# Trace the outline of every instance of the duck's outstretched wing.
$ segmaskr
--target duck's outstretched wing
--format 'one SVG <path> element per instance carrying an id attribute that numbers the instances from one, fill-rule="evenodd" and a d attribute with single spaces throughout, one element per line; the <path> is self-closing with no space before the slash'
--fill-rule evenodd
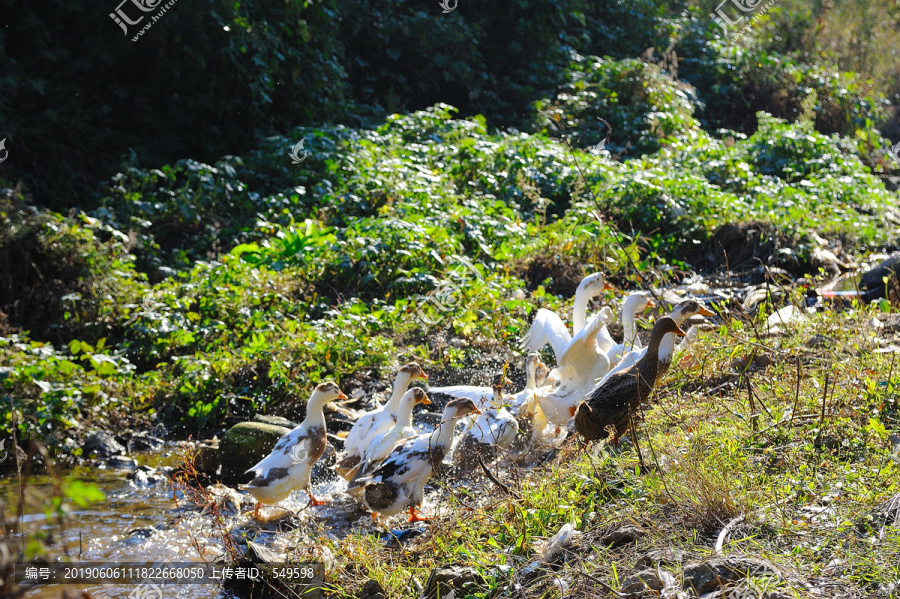
<path id="1" fill-rule="evenodd" d="M 558 363 L 573 337 L 559 315 L 552 311 L 541 308 L 537 313 L 528 331 L 523 337 L 521 347 L 526 353 L 541 350 L 548 342 L 553 349 Z"/>

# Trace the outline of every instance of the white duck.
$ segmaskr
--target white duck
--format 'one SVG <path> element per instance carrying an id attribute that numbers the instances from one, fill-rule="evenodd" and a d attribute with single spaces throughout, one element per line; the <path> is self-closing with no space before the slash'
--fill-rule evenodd
<path id="1" fill-rule="evenodd" d="M 452 442 L 457 419 L 472 413 L 481 413 L 471 399 L 454 399 L 447 404 L 440 424 L 430 433 L 420 434 L 395 445 L 390 454 L 370 476 L 360 482 L 364 485 L 363 500 L 375 519 L 380 515 L 392 516 L 408 508 L 411 522 L 426 519 L 416 515 L 416 508 L 423 502 L 425 485 L 446 455 Z"/>
<path id="2" fill-rule="evenodd" d="M 254 480 L 240 488 L 250 492 L 257 500 L 256 512 L 258 516 L 260 503 L 275 504 L 286 498 L 292 490 L 304 490 L 308 493 L 311 505 L 321 505 L 309 490 L 311 468 L 326 450 L 326 426 L 323 408 L 326 403 L 335 399 L 347 399 L 335 383 L 327 382 L 318 385 L 308 399 L 305 418 L 301 424 L 281 437 L 270 454 L 247 471 L 255 474 Z"/>
<path id="3" fill-rule="evenodd" d="M 492 383 L 492 400 L 489 406 L 481 407 L 481 413 L 475 417 L 471 424 L 462 435 L 454 450 L 453 462 L 458 466 L 471 467 L 478 454 L 492 461 L 497 456 L 498 450 L 506 450 L 513 444 L 519 429 L 518 423 L 514 416 L 504 407 L 503 386 L 511 383 L 503 373 L 494 376 Z"/>
<path id="4" fill-rule="evenodd" d="M 638 314 L 656 305 L 646 292 L 636 292 L 628 295 L 622 306 L 623 342 L 616 344 L 606 328 L 602 329 L 597 337 L 597 342 L 601 349 L 606 352 L 612 367 L 616 366 L 624 354 L 633 349 L 641 349 L 642 345 L 637 333 L 635 321 Z"/>
<path id="5" fill-rule="evenodd" d="M 699 315 L 705 317 L 714 316 L 714 313 L 694 300 L 685 300 L 676 305 L 669 315 L 680 328 L 688 318 Z M 669 368 L 675 353 L 677 336 L 673 333 L 666 333 L 661 341 L 659 349 L 659 365 L 657 371 L 657 381 Z M 618 364 L 600 382 L 597 386 L 601 386 L 612 375 L 632 365 L 645 355 L 647 348 L 643 348 L 627 352 Z M 696 337 L 698 329 L 694 326 L 683 339 L 678 348 L 683 349 Z"/>
<path id="6" fill-rule="evenodd" d="M 577 406 L 585 396 L 610 369 L 610 363 L 607 354 L 600 350 L 597 343 L 597 337 L 613 315 L 609 308 L 604 307 L 572 341 L 569 348 L 562 356 L 558 370 L 561 379 L 559 386 L 549 391 L 536 390 L 536 397 L 542 412 L 549 422 L 557 426 L 565 425 L 574 415 Z"/>
<path id="7" fill-rule="evenodd" d="M 363 487 L 357 481 L 368 475 L 388 456 L 395 445 L 399 442 L 416 435 L 416 431 L 412 424 L 412 412 L 415 406 L 421 404 L 431 404 L 430 400 L 424 391 L 418 387 L 414 387 L 405 393 L 401 399 L 398 411 L 398 421 L 391 429 L 372 438 L 370 443 L 364 451 L 361 462 L 351 471 L 351 480 L 346 493 L 361 499 Z"/>
<path id="8" fill-rule="evenodd" d="M 401 367 L 395 380 L 391 397 L 386 404 L 378 407 L 360 417 L 353 426 L 344 440 L 344 452 L 339 458 L 335 466 L 335 471 L 342 477 L 349 481 L 352 476 L 351 470 L 361 462 L 363 450 L 368 447 L 372 438 L 389 430 L 395 425 L 398 419 L 398 410 L 401 399 L 412 382 L 419 379 L 427 380 L 427 376 L 418 364 L 412 362 Z"/>
<path id="9" fill-rule="evenodd" d="M 573 304 L 573 333 L 570 332 L 558 314 L 550 310 L 544 309 L 539 309 L 531 326 L 528 331 L 523 337 L 521 346 L 524 351 L 531 352 L 541 350 L 547 343 L 551 345 L 558 362 L 572 338 L 572 335 L 578 333 L 585 325 L 587 305 L 591 298 L 599 296 L 604 290 L 612 288 L 606 281 L 602 273 L 597 272 L 585 277 L 577 288 Z"/>

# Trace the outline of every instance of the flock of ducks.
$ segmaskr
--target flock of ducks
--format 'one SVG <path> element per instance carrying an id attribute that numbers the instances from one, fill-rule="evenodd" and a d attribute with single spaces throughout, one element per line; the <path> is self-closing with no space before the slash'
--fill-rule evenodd
<path id="1" fill-rule="evenodd" d="M 417 363 L 406 364 L 398 371 L 389 401 L 358 418 L 344 440 L 344 449 L 334 468 L 348 483 L 347 493 L 363 502 L 374 518 L 389 517 L 408 510 L 411 521 L 425 520 L 415 510 L 422 505 L 425 486 L 439 465 L 450 455 L 454 464 L 465 469 L 507 454 L 522 454 L 535 447 L 558 447 L 572 429 L 588 441 L 610 438 L 613 443 L 629 428 L 636 412 L 673 361 L 674 354 L 696 335 L 696 326 L 688 336 L 681 327 L 690 317 L 714 315 L 695 300 L 686 300 L 676 305 L 669 315 L 656 321 L 645 348 L 637 334 L 636 317 L 655 304 L 645 292 L 632 293 L 624 300 L 621 311 L 624 338 L 618 343 L 607 329 L 614 313 L 606 306 L 588 320 L 587 309 L 589 302 L 611 287 L 599 272 L 583 279 L 574 296 L 571 333 L 558 313 L 540 308 L 521 345 L 525 352 L 526 388 L 512 395 L 503 391 L 510 383 L 503 372 L 494 376 L 490 387 L 462 385 L 430 388 L 429 392 L 450 396 L 439 423 L 432 432 L 417 433 L 411 424 L 414 406 L 431 403 L 423 388 L 409 386 L 428 377 Z M 319 384 L 308 399 L 306 416 L 302 423 L 279 440 L 270 454 L 247 471 L 255 476 L 245 487 L 261 504 L 274 504 L 283 500 L 294 490 L 307 492 L 312 505 L 320 505 L 309 489 L 311 470 L 327 446 L 324 404 L 346 397 L 334 382 Z M 543 363 L 538 352 L 549 343 L 558 364 L 552 370 Z M 468 421 L 461 434 L 455 434 L 462 419 Z"/>

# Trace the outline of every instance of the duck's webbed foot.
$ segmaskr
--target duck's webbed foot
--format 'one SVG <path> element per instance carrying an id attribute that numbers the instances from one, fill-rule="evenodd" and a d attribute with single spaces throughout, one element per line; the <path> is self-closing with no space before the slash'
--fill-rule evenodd
<path id="1" fill-rule="evenodd" d="M 410 506 L 409 509 L 410 517 L 408 521 L 411 522 L 417 522 L 421 521 L 426 522 L 430 520 L 430 518 L 420 516 L 416 512 L 415 506 Z"/>

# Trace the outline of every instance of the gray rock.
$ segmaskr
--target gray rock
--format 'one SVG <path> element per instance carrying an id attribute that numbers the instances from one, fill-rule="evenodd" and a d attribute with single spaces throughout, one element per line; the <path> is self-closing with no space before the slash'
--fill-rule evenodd
<path id="1" fill-rule="evenodd" d="M 224 484 L 233 485 L 248 482 L 247 470 L 267 455 L 272 450 L 279 439 L 291 429 L 284 427 L 256 422 L 242 422 L 231 428 L 221 440 L 216 456 L 217 466 L 214 470 Z M 204 461 L 204 469 L 208 465 Z"/>
<path id="2" fill-rule="evenodd" d="M 886 277 L 893 277 L 896 281 L 900 267 L 900 252 L 896 252 L 876 266 L 862 275 L 860 279 L 860 286 L 870 292 L 867 296 L 870 299 L 885 297 L 885 284 L 883 279 Z"/>
<path id="3" fill-rule="evenodd" d="M 655 570 L 651 569 L 644 569 L 630 576 L 626 577 L 621 586 L 620 593 L 629 596 L 642 596 L 647 590 L 661 591 L 664 587 Z"/>
<path id="4" fill-rule="evenodd" d="M 613 547 L 632 542 L 646 534 L 642 529 L 633 524 L 627 523 L 611 523 L 598 532 L 597 542 L 608 547 Z"/>
<path id="5" fill-rule="evenodd" d="M 835 347 L 835 341 L 832 337 L 820 334 L 816 334 L 808 340 L 805 346 L 812 349 L 817 349 L 831 347 Z"/>
<path id="6" fill-rule="evenodd" d="M 376 580 L 368 580 L 362 587 L 357 595 L 357 599 L 385 599 L 386 593 L 383 587 Z"/>
<path id="7" fill-rule="evenodd" d="M 295 428 L 297 424 L 286 418 L 280 416 L 257 414 L 253 418 L 253 422 L 259 422 L 272 425 L 285 427 L 291 429 Z"/>
<path id="8" fill-rule="evenodd" d="M 784 579 L 776 565 L 762 559 L 730 556 L 722 558 L 717 558 L 701 563 L 688 564 L 684 569 L 684 588 L 701 595 L 720 589 L 728 584 L 754 576 L 771 576 L 780 580 Z"/>
<path id="9" fill-rule="evenodd" d="M 639 558 L 635 565 L 639 567 L 656 567 L 657 565 L 678 566 L 684 562 L 685 552 L 681 550 L 667 548 L 650 551 Z"/>
<path id="10" fill-rule="evenodd" d="M 121 543 L 128 545 L 136 545 L 144 543 L 147 540 L 157 531 L 153 528 L 136 528 L 129 531 L 125 537 L 121 539 Z"/>
<path id="11" fill-rule="evenodd" d="M 247 548 L 246 555 L 248 559 L 255 563 L 284 563 L 287 561 L 285 555 L 276 552 L 260 544 L 251 541 L 247 541 Z"/>
<path id="12" fill-rule="evenodd" d="M 127 444 L 128 448 L 128 452 L 137 451 L 151 451 L 159 449 L 164 444 L 163 440 L 144 432 L 139 432 L 132 435 L 128 440 Z"/>
<path id="13" fill-rule="evenodd" d="M 435 599 L 447 597 L 452 592 L 456 595 L 461 597 L 475 592 L 486 585 L 485 579 L 473 568 L 456 566 L 442 567 L 433 569 L 424 588 L 423 595 L 424 599 Z"/>
<path id="14" fill-rule="evenodd" d="M 202 443 L 198 446 L 194 455 L 194 468 L 199 472 L 204 473 L 214 478 L 220 476 L 221 470 L 218 458 L 219 446 L 217 441 L 212 443 Z"/>
<path id="15" fill-rule="evenodd" d="M 137 487 L 146 487 L 154 485 L 159 481 L 154 478 L 152 480 L 148 473 L 140 469 L 128 474 L 128 479 L 134 482 Z"/>
<path id="16" fill-rule="evenodd" d="M 125 449 L 115 438 L 111 433 L 103 430 L 98 430 L 87 437 L 82 446 L 83 455 L 95 454 L 99 457 L 108 457 L 125 453 Z"/>
<path id="17" fill-rule="evenodd" d="M 117 469 L 130 470 L 134 471 L 138 469 L 138 463 L 136 459 L 125 456 L 112 456 L 106 460 L 106 466 L 113 469 Z"/>

